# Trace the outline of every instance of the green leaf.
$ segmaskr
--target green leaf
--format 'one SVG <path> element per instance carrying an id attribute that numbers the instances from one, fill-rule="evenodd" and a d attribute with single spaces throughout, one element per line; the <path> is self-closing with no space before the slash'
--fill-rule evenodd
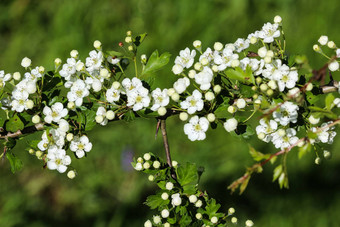
<path id="1" fill-rule="evenodd" d="M 278 180 L 281 190 L 284 186 L 284 188 L 288 188 L 289 187 L 288 178 L 284 172 L 283 171 L 278 179 Z"/>
<path id="2" fill-rule="evenodd" d="M 189 194 L 194 194 L 196 191 L 196 186 L 198 182 L 198 174 L 196 164 L 186 162 L 188 163 L 184 164 L 186 165 L 180 166 L 176 169 L 177 179 L 180 184 L 183 188 L 183 192 Z"/>
<path id="3" fill-rule="evenodd" d="M 331 93 L 330 93 L 326 96 L 325 101 L 326 109 L 330 111 L 334 105 L 333 106 L 333 102 L 335 98 L 333 94 Z"/>
<path id="4" fill-rule="evenodd" d="M 218 118 L 230 118 L 232 115 L 228 112 L 228 108 L 230 105 L 226 103 L 224 103 L 220 105 L 219 106 L 214 112 L 215 117 Z"/>
<path id="5" fill-rule="evenodd" d="M 141 76 L 141 79 L 147 79 L 150 77 L 154 76 L 154 73 L 158 71 L 166 65 L 167 65 L 170 59 L 171 54 L 167 52 L 166 52 L 159 56 L 158 50 L 155 50 L 151 55 L 145 67 Z"/>
<path id="6" fill-rule="evenodd" d="M 0 127 L 3 127 L 4 124 L 7 119 L 7 115 L 5 111 L 6 110 L 0 109 Z"/>
<path id="7" fill-rule="evenodd" d="M 214 199 L 210 199 L 210 200 L 207 204 L 205 210 L 206 208 L 206 212 L 209 216 L 210 217 L 214 216 L 217 212 L 221 206 L 220 204 L 216 204 L 216 200 Z"/>
<path id="8" fill-rule="evenodd" d="M 311 151 L 312 147 L 313 146 L 309 143 L 306 143 L 305 145 L 299 148 L 298 157 L 300 160 L 307 152 Z"/>
<path id="9" fill-rule="evenodd" d="M 131 110 L 130 110 L 124 114 L 124 119 L 126 122 L 130 122 L 134 120 L 135 120 L 136 117 L 134 112 Z"/>
<path id="10" fill-rule="evenodd" d="M 89 131 L 93 129 L 93 128 L 96 124 L 95 118 L 96 116 L 96 112 L 92 110 L 86 110 L 84 114 L 85 118 L 85 131 Z"/>
<path id="11" fill-rule="evenodd" d="M 11 170 L 13 174 L 14 173 L 22 169 L 23 164 L 21 160 L 14 155 L 9 149 L 6 153 L 6 157 L 9 161 L 11 166 Z"/>
<path id="12" fill-rule="evenodd" d="M 251 68 L 249 67 L 246 68 L 246 71 L 243 71 L 240 67 L 236 67 L 238 68 L 232 69 L 230 68 L 225 71 L 226 75 L 231 79 L 234 79 L 239 81 L 243 83 L 252 84 L 256 83 L 255 82 L 254 76 L 253 76 Z"/>
<path id="13" fill-rule="evenodd" d="M 146 38 L 147 34 L 148 33 L 144 33 L 137 36 L 137 37 L 133 39 L 134 44 L 138 47 L 144 40 Z"/>
<path id="14" fill-rule="evenodd" d="M 316 95 L 315 95 L 310 91 L 308 91 L 304 94 L 306 94 L 306 98 L 309 103 L 312 104 L 316 103 L 320 98 L 320 96 Z"/>
<path id="15" fill-rule="evenodd" d="M 179 223 L 181 227 L 190 226 L 192 222 L 192 220 L 190 216 L 189 216 L 187 212 L 181 217 L 181 218 L 179 222 Z"/>
<path id="16" fill-rule="evenodd" d="M 18 132 L 16 131 L 20 130 L 24 129 L 24 124 L 21 120 L 17 114 L 16 114 L 11 118 L 10 118 L 8 122 L 6 124 L 6 130 L 12 132 Z"/>
<path id="17" fill-rule="evenodd" d="M 250 146 L 249 147 L 249 152 L 255 161 L 257 161 L 257 162 L 262 160 L 267 159 L 270 157 L 270 154 L 264 154 L 260 152 L 256 151 L 256 149 Z"/>
<path id="18" fill-rule="evenodd" d="M 273 181 L 272 179 L 273 183 L 276 179 L 277 181 L 277 179 L 281 174 L 283 170 L 283 168 L 281 164 L 279 165 L 274 169 L 273 174 Z"/>
<path id="19" fill-rule="evenodd" d="M 239 194 L 242 194 L 246 188 L 248 184 L 251 177 L 251 176 L 252 175 L 248 174 L 245 179 L 240 186 L 239 190 L 240 190 Z"/>
<path id="20" fill-rule="evenodd" d="M 107 51 L 107 54 L 113 57 L 122 57 L 125 55 L 123 53 L 115 51 Z"/>
<path id="21" fill-rule="evenodd" d="M 155 195 L 152 195 L 148 196 L 146 202 L 144 203 L 152 209 L 155 209 L 161 206 L 165 206 L 165 205 L 169 204 L 169 199 L 167 200 L 163 200 L 160 193 L 159 193 Z"/>

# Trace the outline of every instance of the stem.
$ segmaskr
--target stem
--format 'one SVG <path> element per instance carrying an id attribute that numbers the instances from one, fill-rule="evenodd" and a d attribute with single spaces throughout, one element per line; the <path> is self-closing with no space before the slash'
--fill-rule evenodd
<path id="1" fill-rule="evenodd" d="M 172 163 L 171 159 L 170 150 L 167 137 L 166 125 L 166 121 L 167 120 L 163 119 L 159 121 L 161 122 L 161 128 L 163 140 L 163 142 L 166 154 L 167 162 L 170 167 L 172 167 Z"/>

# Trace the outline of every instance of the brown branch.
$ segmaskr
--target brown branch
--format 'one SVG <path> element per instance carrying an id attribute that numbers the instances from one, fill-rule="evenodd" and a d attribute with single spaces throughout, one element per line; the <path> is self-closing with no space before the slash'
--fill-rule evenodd
<path id="1" fill-rule="evenodd" d="M 166 125 L 166 121 L 165 119 L 161 119 L 160 121 L 162 134 L 164 147 L 165 149 L 167 162 L 170 167 L 172 167 L 172 163 L 171 159 L 170 150 L 167 137 Z"/>
<path id="2" fill-rule="evenodd" d="M 38 123 L 38 124 L 24 128 L 23 130 L 18 130 L 17 132 L 11 133 L 13 132 L 9 132 L 6 134 L 0 134 L 0 139 L 16 138 L 17 137 L 27 134 L 33 133 L 37 131 L 40 131 L 44 129 L 44 124 L 42 123 Z"/>

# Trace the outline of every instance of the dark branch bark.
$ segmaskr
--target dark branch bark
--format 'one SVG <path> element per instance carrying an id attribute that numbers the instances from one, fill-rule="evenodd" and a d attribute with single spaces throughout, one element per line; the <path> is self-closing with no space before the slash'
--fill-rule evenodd
<path id="1" fill-rule="evenodd" d="M 37 125 L 27 127 L 22 130 L 18 130 L 18 131 L 13 133 L 11 132 L 7 132 L 7 134 L 0 134 L 0 139 L 14 138 L 27 134 L 33 133 L 37 131 L 40 131 L 44 129 L 43 125 L 45 125 L 42 123 L 38 123 L 40 124 L 35 124 Z"/>

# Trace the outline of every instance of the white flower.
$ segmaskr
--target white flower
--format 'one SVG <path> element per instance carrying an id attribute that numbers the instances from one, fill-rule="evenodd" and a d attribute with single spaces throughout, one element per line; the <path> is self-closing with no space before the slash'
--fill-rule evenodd
<path id="1" fill-rule="evenodd" d="M 207 48 L 205 52 L 200 56 L 199 60 L 201 63 L 202 59 L 207 59 L 209 63 L 210 62 L 214 59 L 214 51 L 211 50 L 211 48 Z"/>
<path id="2" fill-rule="evenodd" d="M 339 68 L 339 63 L 336 61 L 331 61 L 333 62 L 329 63 L 328 67 L 330 71 L 337 71 Z"/>
<path id="3" fill-rule="evenodd" d="M 237 100 L 236 104 L 239 109 L 242 109 L 246 107 L 246 101 L 243 99 L 241 98 Z"/>
<path id="4" fill-rule="evenodd" d="M 221 71 L 225 70 L 226 68 L 231 66 L 231 62 L 239 58 L 238 54 L 234 54 L 232 50 L 229 48 L 225 48 L 222 53 L 222 55 L 221 55 L 217 52 L 214 53 L 214 61 L 218 66 L 218 70 Z"/>
<path id="5" fill-rule="evenodd" d="M 299 107 L 293 103 L 288 101 L 283 104 L 274 112 L 273 113 L 274 120 L 278 122 L 282 125 L 285 126 L 289 124 L 290 122 L 295 123 L 297 122 L 298 114 Z"/>
<path id="6" fill-rule="evenodd" d="M 60 76 L 64 77 L 66 81 L 70 80 L 71 76 L 76 73 L 76 67 L 77 63 L 75 59 L 73 58 L 68 58 L 67 61 L 68 62 L 64 64 L 62 68 L 59 72 Z"/>
<path id="7" fill-rule="evenodd" d="M 156 111 L 161 107 L 164 107 L 168 105 L 170 100 L 168 93 L 167 94 L 168 90 L 166 89 L 163 90 L 163 92 L 160 88 L 156 88 L 151 94 L 154 102 L 153 107 L 152 105 L 151 110 Z"/>
<path id="8" fill-rule="evenodd" d="M 126 78 L 122 81 L 122 85 L 124 89 L 125 89 L 127 93 L 130 91 L 132 91 L 138 89 L 139 87 L 143 87 L 141 80 L 135 77 L 130 80 L 129 78 Z"/>
<path id="9" fill-rule="evenodd" d="M 171 204 L 174 206 L 178 206 L 182 204 L 181 203 L 182 201 L 179 193 L 175 193 L 177 194 L 174 194 L 171 196 L 172 198 Z"/>
<path id="10" fill-rule="evenodd" d="M 196 51 L 194 50 L 191 51 L 191 53 L 189 48 L 184 49 L 186 50 L 181 50 L 179 54 L 181 54 L 175 58 L 175 64 L 182 66 L 184 68 L 189 68 L 193 65 L 194 59 L 194 58 L 196 55 Z"/>
<path id="11" fill-rule="evenodd" d="M 328 37 L 323 35 L 323 36 L 320 37 L 318 41 L 321 45 L 326 45 L 328 41 Z"/>
<path id="12" fill-rule="evenodd" d="M 73 83 L 73 84 L 70 90 L 67 94 L 68 101 L 75 102 L 76 106 L 81 106 L 83 102 L 83 98 L 89 95 L 89 92 L 84 81 L 79 79 Z"/>
<path id="13" fill-rule="evenodd" d="M 134 167 L 137 171 L 141 171 L 143 168 L 143 167 L 142 163 L 136 163 L 135 167 Z"/>
<path id="14" fill-rule="evenodd" d="M 49 134 L 47 134 L 47 131 L 44 131 L 41 138 L 43 139 L 38 143 L 37 147 L 42 151 L 44 151 L 48 149 L 50 147 L 56 146 L 59 147 L 63 147 L 65 143 L 65 132 L 63 132 L 59 130 L 54 129 L 50 129 L 49 132 Z"/>
<path id="15" fill-rule="evenodd" d="M 22 60 L 21 65 L 22 67 L 27 68 L 31 65 L 31 59 L 30 59 L 26 57 L 25 56 Z"/>
<path id="16" fill-rule="evenodd" d="M 289 70 L 288 66 L 284 65 L 282 65 L 279 70 L 275 70 L 275 71 L 272 76 L 273 79 L 277 81 L 279 89 L 282 92 L 285 88 L 285 87 L 289 88 L 293 88 L 298 80 L 298 74 L 296 70 L 290 71 Z"/>
<path id="17" fill-rule="evenodd" d="M 276 24 L 266 23 L 262 28 L 262 30 L 258 32 L 258 37 L 262 39 L 264 43 L 270 43 L 274 41 L 274 38 L 276 38 L 280 36 L 280 30 L 278 30 L 278 26 L 280 25 Z"/>
<path id="18" fill-rule="evenodd" d="M 0 73 L 0 88 L 3 88 L 5 86 L 5 82 L 10 80 L 11 78 L 11 74 L 7 74 L 5 75 L 3 70 L 1 70 Z"/>
<path id="19" fill-rule="evenodd" d="M 92 148 L 92 144 L 89 140 L 87 136 L 84 135 L 80 137 L 79 136 L 75 136 L 73 140 L 71 141 L 70 148 L 71 151 L 75 152 L 77 157 L 80 158 L 84 157 L 85 153 L 85 152 L 89 152 Z"/>
<path id="20" fill-rule="evenodd" d="M 89 57 L 86 58 L 86 62 L 85 64 L 87 68 L 86 69 L 92 76 L 94 72 L 94 71 L 98 71 L 100 70 L 101 64 L 103 60 L 103 53 L 100 51 L 98 51 L 98 52 L 94 50 L 89 53 Z"/>
<path id="21" fill-rule="evenodd" d="M 328 125 L 334 122 L 330 121 L 330 122 L 324 123 L 319 127 L 321 128 L 314 128 L 316 127 L 311 128 L 311 131 L 317 134 L 317 137 L 316 142 L 320 142 L 325 143 L 332 144 L 337 133 L 334 131 L 330 131 L 335 129 L 335 127 L 333 126 L 329 127 Z"/>
<path id="22" fill-rule="evenodd" d="M 234 44 L 235 48 L 236 46 L 236 51 L 240 53 L 242 51 L 248 48 L 250 43 L 251 42 L 247 39 L 238 38 Z"/>
<path id="23" fill-rule="evenodd" d="M 235 130 L 236 130 L 238 123 L 236 119 L 234 118 L 230 118 L 232 119 L 228 119 L 224 124 L 224 127 L 226 131 L 231 132 Z"/>
<path id="24" fill-rule="evenodd" d="M 59 131 L 66 133 L 68 130 L 69 132 L 69 124 L 66 120 L 62 119 L 60 119 L 58 123 L 59 127 L 58 128 Z"/>
<path id="25" fill-rule="evenodd" d="M 120 98 L 120 94 L 121 90 L 120 89 L 116 89 L 112 86 L 111 88 L 106 91 L 106 100 L 111 103 L 113 103 L 119 100 Z"/>
<path id="26" fill-rule="evenodd" d="M 26 102 L 28 99 L 28 93 L 26 92 L 21 92 L 17 90 L 14 90 L 12 93 L 12 98 L 14 98 L 12 102 L 11 103 L 12 108 L 10 109 L 13 111 L 19 112 L 23 112 L 23 111 L 28 109 L 27 105 L 26 107 Z"/>
<path id="27" fill-rule="evenodd" d="M 204 67 L 202 71 L 196 74 L 195 73 L 194 79 L 195 77 L 195 82 L 200 85 L 200 89 L 203 90 L 208 90 L 211 86 L 211 84 L 210 84 L 213 78 L 213 71 L 208 67 Z"/>
<path id="28" fill-rule="evenodd" d="M 116 57 L 112 57 L 110 55 L 107 59 L 108 62 L 114 65 L 118 64 L 120 61 L 120 59 Z"/>
<path id="29" fill-rule="evenodd" d="M 51 170 L 55 170 L 55 168 L 58 172 L 63 173 L 67 170 L 67 166 L 71 164 L 71 160 L 70 156 L 66 155 L 66 151 L 55 146 L 48 150 L 47 157 L 47 168 Z"/>
<path id="30" fill-rule="evenodd" d="M 292 128 L 285 129 L 287 130 L 280 129 L 274 133 L 272 135 L 272 141 L 276 148 L 284 149 L 289 147 L 295 144 L 299 140 L 298 137 L 294 136 L 296 135 L 296 130 Z"/>
<path id="31" fill-rule="evenodd" d="M 189 140 L 193 141 L 198 140 L 204 140 L 206 137 L 205 133 L 208 129 L 209 125 L 209 121 L 204 117 L 199 118 L 198 116 L 193 116 L 189 121 L 189 123 L 185 124 L 184 127 L 184 131 L 187 136 L 188 136 Z"/>
<path id="32" fill-rule="evenodd" d="M 103 120 L 101 122 L 97 122 L 99 123 L 103 126 L 104 126 L 108 123 L 108 119 L 106 117 L 106 113 L 107 113 L 105 108 L 101 106 L 101 107 L 98 108 L 96 114 L 96 116 L 102 116 Z"/>
<path id="33" fill-rule="evenodd" d="M 190 84 L 190 80 L 186 77 L 178 79 L 174 84 L 173 87 L 178 94 L 179 94 L 183 93 Z"/>
<path id="34" fill-rule="evenodd" d="M 138 88 L 132 91 L 129 91 L 127 94 L 127 106 L 133 106 L 133 111 L 137 111 L 149 106 L 150 100 L 150 98 L 148 94 L 149 92 L 149 90 L 143 87 L 138 87 Z"/>
<path id="35" fill-rule="evenodd" d="M 203 109 L 204 103 L 202 99 L 202 95 L 198 90 L 194 90 L 191 96 L 188 96 L 185 100 L 180 103 L 181 107 L 181 108 L 186 109 L 189 114 L 193 114 L 197 111 L 201 111 Z"/>
<path id="36" fill-rule="evenodd" d="M 267 120 L 263 118 L 260 121 L 260 126 L 259 124 L 256 128 L 256 132 L 258 136 L 262 133 L 264 134 L 264 137 L 260 139 L 268 143 L 272 138 L 272 133 L 277 129 L 277 125 L 276 121 L 272 120 Z"/>
<path id="37" fill-rule="evenodd" d="M 62 103 L 58 102 L 57 102 L 51 106 L 51 108 L 47 106 L 45 106 L 43 110 L 43 114 L 45 115 L 44 121 L 47 123 L 55 122 L 59 122 L 60 119 L 64 117 L 68 114 L 68 110 L 65 108 L 64 108 Z"/>

